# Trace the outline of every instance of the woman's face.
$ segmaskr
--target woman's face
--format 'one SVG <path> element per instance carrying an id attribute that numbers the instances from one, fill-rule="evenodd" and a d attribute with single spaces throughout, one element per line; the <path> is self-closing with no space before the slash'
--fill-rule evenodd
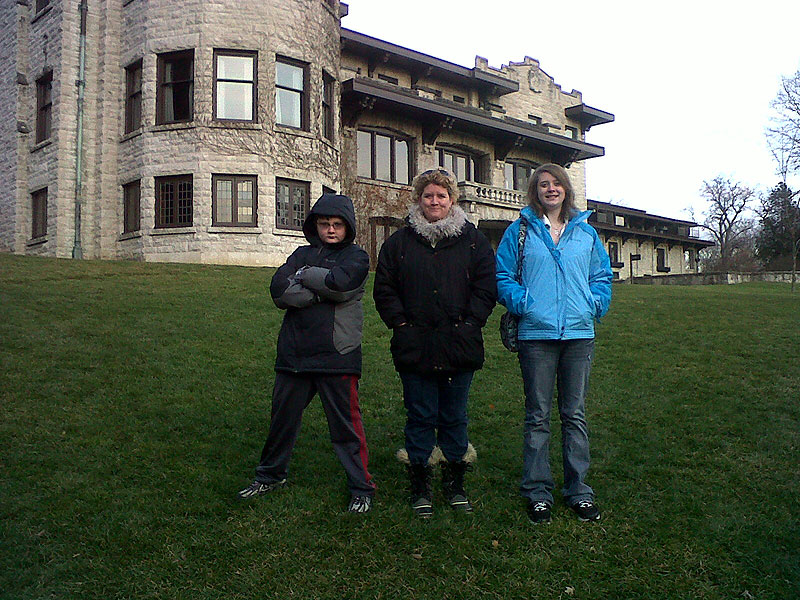
<path id="1" fill-rule="evenodd" d="M 558 179 L 548 172 L 542 172 L 537 183 L 537 195 L 545 213 L 551 214 L 560 211 L 562 205 L 565 199 L 565 191 L 561 183 Z"/>
<path id="2" fill-rule="evenodd" d="M 434 222 L 446 217 L 449 213 L 452 206 L 453 202 L 446 188 L 433 183 L 425 187 L 420 198 L 419 203 L 425 218 L 428 222 Z"/>

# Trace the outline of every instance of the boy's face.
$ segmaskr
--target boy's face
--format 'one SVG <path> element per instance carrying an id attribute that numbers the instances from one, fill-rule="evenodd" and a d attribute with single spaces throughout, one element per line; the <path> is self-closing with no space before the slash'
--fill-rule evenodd
<path id="1" fill-rule="evenodd" d="M 318 236 L 323 243 L 330 244 L 334 244 L 342 242 L 345 238 L 347 230 L 345 221 L 341 218 L 336 216 L 318 216 L 316 220 L 316 225 Z"/>

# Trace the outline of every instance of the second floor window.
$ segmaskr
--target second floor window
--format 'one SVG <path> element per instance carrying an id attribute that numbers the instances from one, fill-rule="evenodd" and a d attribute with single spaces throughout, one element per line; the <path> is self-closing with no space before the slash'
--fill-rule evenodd
<path id="1" fill-rule="evenodd" d="M 251 52 L 215 51 L 215 118 L 222 120 L 255 121 L 256 91 L 256 54 Z"/>
<path id="2" fill-rule="evenodd" d="M 410 180 L 410 147 L 409 140 L 392 135 L 373 131 L 366 131 L 358 130 L 357 135 L 357 152 L 358 176 L 383 181 L 404 184 L 408 184 Z"/>
<path id="3" fill-rule="evenodd" d="M 123 185 L 123 233 L 128 233 L 140 230 L 140 179 Z"/>
<path id="4" fill-rule="evenodd" d="M 437 148 L 439 166 L 451 173 L 455 176 L 457 181 L 470 181 L 477 182 L 481 180 L 478 171 L 478 163 L 473 157 L 465 153 L 443 148 Z"/>
<path id="5" fill-rule="evenodd" d="M 322 134 L 324 138 L 332 141 L 334 136 L 334 123 L 333 98 L 334 82 L 333 78 L 323 72 L 322 116 Z"/>
<path id="6" fill-rule="evenodd" d="M 156 193 L 155 204 L 155 228 L 162 228 L 191 226 L 193 221 L 193 190 L 192 175 L 179 175 L 181 176 L 159 177 L 155 178 L 155 189 Z"/>
<path id="7" fill-rule="evenodd" d="M 299 62 L 279 58 L 276 63 L 276 124 L 302 129 L 307 129 L 306 66 Z"/>
<path id="8" fill-rule="evenodd" d="M 53 77 L 52 70 L 38 79 L 36 83 L 37 105 L 36 128 L 36 143 L 41 142 L 50 138 L 51 134 L 52 104 L 52 81 Z"/>
<path id="9" fill-rule="evenodd" d="M 142 105 L 142 61 L 139 60 L 126 68 L 126 89 L 125 112 L 125 134 L 136 131 L 141 127 Z"/>
<path id="10" fill-rule="evenodd" d="M 504 166 L 504 188 L 523 192 L 527 191 L 529 178 L 538 165 L 525 161 L 507 161 Z"/>
<path id="11" fill-rule="evenodd" d="M 193 115 L 193 102 L 194 50 L 189 50 L 159 55 L 158 59 L 157 82 L 157 124 L 163 124 L 192 121 Z"/>
<path id="12" fill-rule="evenodd" d="M 254 226 L 256 222 L 256 176 L 212 175 L 213 208 L 213 225 Z"/>

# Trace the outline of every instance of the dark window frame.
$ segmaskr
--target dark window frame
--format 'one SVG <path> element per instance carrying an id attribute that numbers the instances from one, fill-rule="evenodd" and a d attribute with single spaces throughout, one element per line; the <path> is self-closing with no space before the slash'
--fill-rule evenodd
<path id="1" fill-rule="evenodd" d="M 504 162 L 504 179 L 503 186 L 508 189 L 520 192 L 527 192 L 528 182 L 533 172 L 540 164 L 524 159 L 509 159 Z M 524 184 L 520 184 L 519 170 L 526 169 L 529 171 Z M 506 170 L 507 166 L 512 166 L 512 187 L 508 187 L 507 173 Z"/>
<path id="2" fill-rule="evenodd" d="M 308 63 L 287 57 L 279 55 L 276 56 L 275 75 L 275 100 L 276 104 L 275 113 L 275 121 L 277 125 L 303 131 L 309 131 L 309 105 L 308 101 L 309 91 L 309 67 Z M 300 100 L 300 127 L 287 123 L 283 123 L 278 120 L 278 94 L 280 90 L 291 92 L 298 95 Z M 302 90 L 299 90 L 278 84 L 277 75 L 278 64 L 283 64 L 302 69 L 303 75 L 303 81 Z"/>
<path id="3" fill-rule="evenodd" d="M 159 54 L 157 60 L 156 125 L 192 122 L 194 115 L 194 76 L 195 72 L 194 49 L 183 50 Z M 172 87 L 174 99 L 175 91 L 181 86 L 187 86 L 189 90 L 185 92 L 187 96 L 186 101 L 188 114 L 186 118 L 173 118 L 168 120 L 166 116 L 166 90 Z M 166 67 L 168 63 L 176 63 L 189 60 L 191 74 L 188 79 L 177 79 L 165 81 Z"/>
<path id="4" fill-rule="evenodd" d="M 249 227 L 256 227 L 258 219 L 257 215 L 258 199 L 257 175 L 212 174 L 212 226 Z M 251 182 L 253 192 L 252 205 L 252 220 L 247 222 L 240 222 L 239 219 L 238 193 L 238 182 Z M 217 185 L 221 181 L 231 181 L 231 221 L 223 221 L 218 218 L 218 209 L 219 205 Z"/>
<path id="5" fill-rule="evenodd" d="M 467 151 L 452 148 L 445 145 L 436 147 L 438 165 L 454 175 L 458 181 L 463 181 L 475 183 L 486 183 L 483 176 L 482 160 L 474 154 Z M 466 163 L 467 177 L 462 177 L 457 168 L 457 158 L 464 158 Z M 446 154 L 451 156 L 452 165 L 445 165 L 444 158 Z"/>
<path id="6" fill-rule="evenodd" d="M 403 185 L 410 185 L 412 177 L 413 168 L 412 139 L 411 137 L 399 135 L 395 133 L 373 129 L 358 129 L 357 134 L 357 145 L 358 143 L 358 133 L 370 134 L 370 176 L 359 173 L 357 164 L 358 175 L 372 180 Z M 381 179 L 377 177 L 376 142 L 377 136 L 381 136 L 389 139 L 390 157 L 389 156 L 390 170 L 390 179 Z M 407 163 L 408 173 L 406 173 L 405 181 L 398 179 L 397 158 L 397 142 L 404 142 L 407 146 Z"/>
<path id="7" fill-rule="evenodd" d="M 276 228 L 285 230 L 302 231 L 302 224 L 310 210 L 310 182 L 283 178 L 276 178 L 275 217 L 275 222 Z M 282 213 L 280 203 L 280 190 L 281 186 L 288 186 L 289 190 L 289 200 L 285 215 L 286 223 L 281 223 Z M 297 215 L 294 210 L 292 199 L 294 192 L 298 189 L 302 189 L 304 193 L 304 204 L 301 215 Z"/>
<path id="8" fill-rule="evenodd" d="M 666 249 L 660 247 L 656 249 L 656 268 L 657 272 L 665 273 L 669 273 L 671 269 L 668 265 L 668 253 Z"/>
<path id="9" fill-rule="evenodd" d="M 155 229 L 163 229 L 193 226 L 193 174 L 178 175 L 155 177 Z M 185 204 L 181 206 L 180 194 L 187 191 L 185 187 L 181 190 L 181 185 L 189 184 L 188 191 L 190 195 L 188 206 L 188 218 Z M 164 194 L 166 185 L 172 185 L 176 187 L 171 191 L 171 196 L 167 198 Z"/>
<path id="10" fill-rule="evenodd" d="M 334 109 L 335 95 L 334 93 L 335 79 L 323 70 L 322 75 L 323 86 L 322 89 L 322 121 L 321 125 L 323 137 L 330 141 L 334 141 L 335 119 L 335 113 Z"/>
<path id="11" fill-rule="evenodd" d="M 47 235 L 47 211 L 48 189 L 45 187 L 31 193 L 31 239 L 36 239 L 41 238 Z"/>
<path id="12" fill-rule="evenodd" d="M 141 227 L 141 180 L 135 180 L 123 185 L 123 234 L 140 231 Z"/>
<path id="13" fill-rule="evenodd" d="M 126 90 L 125 105 L 125 134 L 131 133 L 141 128 L 142 124 L 142 89 L 143 67 L 143 59 L 140 59 L 128 65 L 125 69 Z M 135 76 L 138 72 L 138 78 Z"/>
<path id="14" fill-rule="evenodd" d="M 53 71 L 49 70 L 36 80 L 36 101 L 37 105 L 36 122 L 36 144 L 50 139 L 52 132 L 52 91 Z"/>
<path id="15" fill-rule="evenodd" d="M 215 121 L 229 122 L 258 123 L 257 113 L 258 101 L 258 51 L 242 50 L 214 49 L 213 56 L 213 117 Z M 253 59 L 253 65 L 252 78 L 249 82 L 251 86 L 252 105 L 251 109 L 252 115 L 252 119 L 227 118 L 218 116 L 218 97 L 219 99 L 218 85 L 220 82 L 243 83 L 249 83 L 248 80 L 230 79 L 220 79 L 218 76 L 218 58 L 222 56 L 246 57 Z"/>

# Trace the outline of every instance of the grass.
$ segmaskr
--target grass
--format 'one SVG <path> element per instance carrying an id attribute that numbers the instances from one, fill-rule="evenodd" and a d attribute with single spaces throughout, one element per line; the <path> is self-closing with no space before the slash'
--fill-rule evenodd
<path id="1" fill-rule="evenodd" d="M 324 416 L 317 401 L 308 408 L 292 465 L 292 485 L 270 497 L 241 505 L 233 494 L 249 481 L 267 428 L 276 332 L 282 316 L 268 298 L 269 269 L 56 260 L 0 254 L 0 517 L 0 598 L 37 599 L 464 598 L 621 598 L 784 599 L 800 597 L 800 486 L 797 471 L 800 441 L 800 297 L 783 284 L 748 284 L 728 287 L 618 286 L 610 312 L 599 326 L 596 357 L 588 408 L 594 460 L 590 479 L 604 513 L 600 524 L 580 524 L 559 501 L 551 526 L 532 527 L 516 494 L 521 465 L 522 396 L 516 357 L 502 349 L 497 332 L 499 307 L 486 328 L 487 364 L 472 383 L 470 435 L 480 460 L 467 485 L 477 510 L 470 516 L 453 514 L 441 504 L 430 523 L 413 520 L 406 503 L 405 474 L 392 455 L 402 444 L 403 414 L 400 385 L 389 358 L 388 335 L 367 298 L 361 401 L 379 495 L 375 510 L 363 519 L 344 514 L 347 497 L 343 473 L 330 448 Z M 553 464 L 560 471 L 558 424 L 554 423 Z"/>

